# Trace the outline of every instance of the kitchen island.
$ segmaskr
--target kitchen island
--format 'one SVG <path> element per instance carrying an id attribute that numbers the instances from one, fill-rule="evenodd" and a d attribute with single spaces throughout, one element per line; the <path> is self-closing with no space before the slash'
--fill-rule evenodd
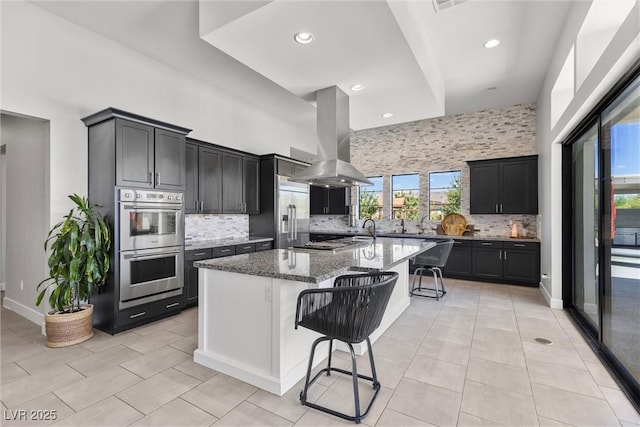
<path id="1" fill-rule="evenodd" d="M 338 251 L 288 250 L 280 249 L 196 262 L 195 266 L 199 268 L 199 296 L 198 345 L 193 361 L 281 396 L 305 375 L 311 343 L 320 335 L 304 328 L 294 329 L 297 295 L 304 289 L 331 287 L 335 277 L 346 274 L 386 271 L 394 271 L 400 274 L 380 326 L 371 336 L 372 343 L 386 330 L 409 305 L 409 259 L 435 245 L 435 243 L 403 238 L 379 238 L 372 242 L 360 242 L 352 247 Z M 328 354 L 325 349 L 319 349 L 313 364 L 318 365 Z M 358 354 L 362 354 L 366 347 L 360 344 L 353 346 Z"/>

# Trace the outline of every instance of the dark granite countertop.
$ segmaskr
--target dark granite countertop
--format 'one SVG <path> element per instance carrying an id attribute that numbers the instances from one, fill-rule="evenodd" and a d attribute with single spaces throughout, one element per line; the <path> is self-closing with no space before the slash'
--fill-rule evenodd
<path id="1" fill-rule="evenodd" d="M 243 238 L 236 238 L 214 239 L 210 240 L 190 241 L 185 241 L 185 250 L 196 250 L 219 247 L 233 245 L 239 245 L 249 243 L 255 243 L 269 241 L 273 241 L 273 238 L 262 237 L 258 236 L 251 236 Z"/>
<path id="2" fill-rule="evenodd" d="M 433 233 L 416 234 L 418 233 L 377 233 L 379 237 L 405 238 L 418 239 L 446 239 L 451 238 L 463 240 L 482 240 L 505 241 L 515 241 L 540 242 L 539 238 L 528 238 L 522 237 L 514 238 L 507 236 L 486 235 L 479 233 L 473 236 L 458 236 L 440 235 Z M 371 235 L 367 232 L 363 231 L 356 232 L 347 230 L 312 230 L 311 234 L 332 234 L 348 236 L 360 235 L 367 236 Z"/>
<path id="3" fill-rule="evenodd" d="M 194 267 L 232 272 L 249 275 L 276 278 L 295 281 L 317 283 L 351 271 L 372 272 L 385 271 L 432 247 L 435 243 L 407 238 L 385 238 L 381 237 L 369 244 L 357 246 L 353 248 L 343 249 L 337 252 L 302 249 L 278 249 L 200 261 L 194 263 Z"/>

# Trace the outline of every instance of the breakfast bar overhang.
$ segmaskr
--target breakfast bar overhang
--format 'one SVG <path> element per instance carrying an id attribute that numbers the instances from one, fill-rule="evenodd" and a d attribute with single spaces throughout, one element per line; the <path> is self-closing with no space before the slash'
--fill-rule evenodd
<path id="1" fill-rule="evenodd" d="M 331 287 L 335 277 L 346 274 L 386 271 L 396 271 L 399 277 L 380 326 L 370 337 L 373 342 L 396 320 L 409 305 L 409 259 L 432 247 L 435 243 L 413 239 L 393 238 L 379 238 L 369 243 L 335 252 L 279 249 L 197 262 L 195 266 L 199 268 L 199 298 L 198 347 L 194 353 L 195 362 L 278 395 L 282 395 L 305 376 L 311 343 L 320 335 L 306 329 L 294 329 L 297 296 L 303 289 Z M 327 348 L 316 351 L 315 366 L 327 356 Z M 361 344 L 353 346 L 356 352 L 361 355 L 366 347 Z"/>

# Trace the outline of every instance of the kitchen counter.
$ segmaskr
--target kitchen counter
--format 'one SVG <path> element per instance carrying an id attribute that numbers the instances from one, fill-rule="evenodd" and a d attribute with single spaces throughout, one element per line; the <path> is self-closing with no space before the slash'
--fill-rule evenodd
<path id="1" fill-rule="evenodd" d="M 384 270 L 398 273 L 398 278 L 379 327 L 369 337 L 374 343 L 384 332 L 409 306 L 409 259 L 435 245 L 434 242 L 397 238 L 380 238 L 369 244 L 359 242 L 354 247 L 344 248 L 337 252 L 302 249 L 279 249 L 196 262 L 199 272 L 198 348 L 193 352 L 195 362 L 281 396 L 302 379 L 306 372 L 311 344 L 321 335 L 305 328 L 294 329 L 297 297 L 305 289 L 333 287 L 333 278 L 344 274 Z M 328 343 L 324 342 L 317 349 L 314 366 L 322 363 L 328 352 Z M 362 355 L 366 350 L 366 344 L 359 343 L 352 346 L 356 354 Z M 348 351 L 347 346 L 336 341 L 333 347 Z"/>
<path id="2" fill-rule="evenodd" d="M 273 238 L 262 237 L 256 236 L 248 236 L 250 237 L 238 238 L 230 238 L 194 241 L 185 241 L 185 250 L 196 250 L 219 247 L 234 245 L 240 245 L 250 243 L 255 243 L 269 241 L 273 241 Z"/>
<path id="3" fill-rule="evenodd" d="M 370 272 L 385 271 L 432 247 L 434 243 L 398 237 L 394 238 L 380 237 L 371 243 L 341 250 L 337 252 L 302 249 L 280 249 L 265 251 L 195 262 L 194 267 L 231 272 L 242 274 L 313 283 L 319 283 L 330 278 L 352 271 Z"/>
<path id="4" fill-rule="evenodd" d="M 450 238 L 464 240 L 482 240 L 505 241 L 515 241 L 540 242 L 539 238 L 531 238 L 523 237 L 513 238 L 509 236 L 499 235 L 485 235 L 480 233 L 473 236 L 457 236 L 441 235 L 433 233 L 417 234 L 419 233 L 377 233 L 378 237 L 408 238 L 413 239 L 446 239 Z M 312 230 L 310 234 L 331 234 L 349 236 L 361 235 L 362 236 L 370 236 L 369 232 L 361 231 L 356 232 L 345 230 Z"/>

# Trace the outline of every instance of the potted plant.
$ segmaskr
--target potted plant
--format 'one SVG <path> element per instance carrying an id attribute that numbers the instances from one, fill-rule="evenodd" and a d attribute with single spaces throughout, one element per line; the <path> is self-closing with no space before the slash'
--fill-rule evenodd
<path id="1" fill-rule="evenodd" d="M 52 309 L 45 317 L 45 325 L 47 337 L 47 347 L 61 347 L 76 344 L 90 339 L 93 335 L 92 317 L 93 313 L 93 305 L 86 303 L 94 292 L 104 285 L 109 271 L 109 250 L 111 242 L 110 232 L 107 224 L 95 205 L 90 205 L 87 199 L 74 194 L 68 197 L 76 204 L 63 219 L 51 229 L 44 244 L 45 252 L 50 244 L 51 253 L 48 259 L 49 276 L 38 284 L 37 288 L 40 292 L 36 300 L 36 305 L 40 305 L 48 289 L 52 288 L 49 297 L 49 303 Z"/>

